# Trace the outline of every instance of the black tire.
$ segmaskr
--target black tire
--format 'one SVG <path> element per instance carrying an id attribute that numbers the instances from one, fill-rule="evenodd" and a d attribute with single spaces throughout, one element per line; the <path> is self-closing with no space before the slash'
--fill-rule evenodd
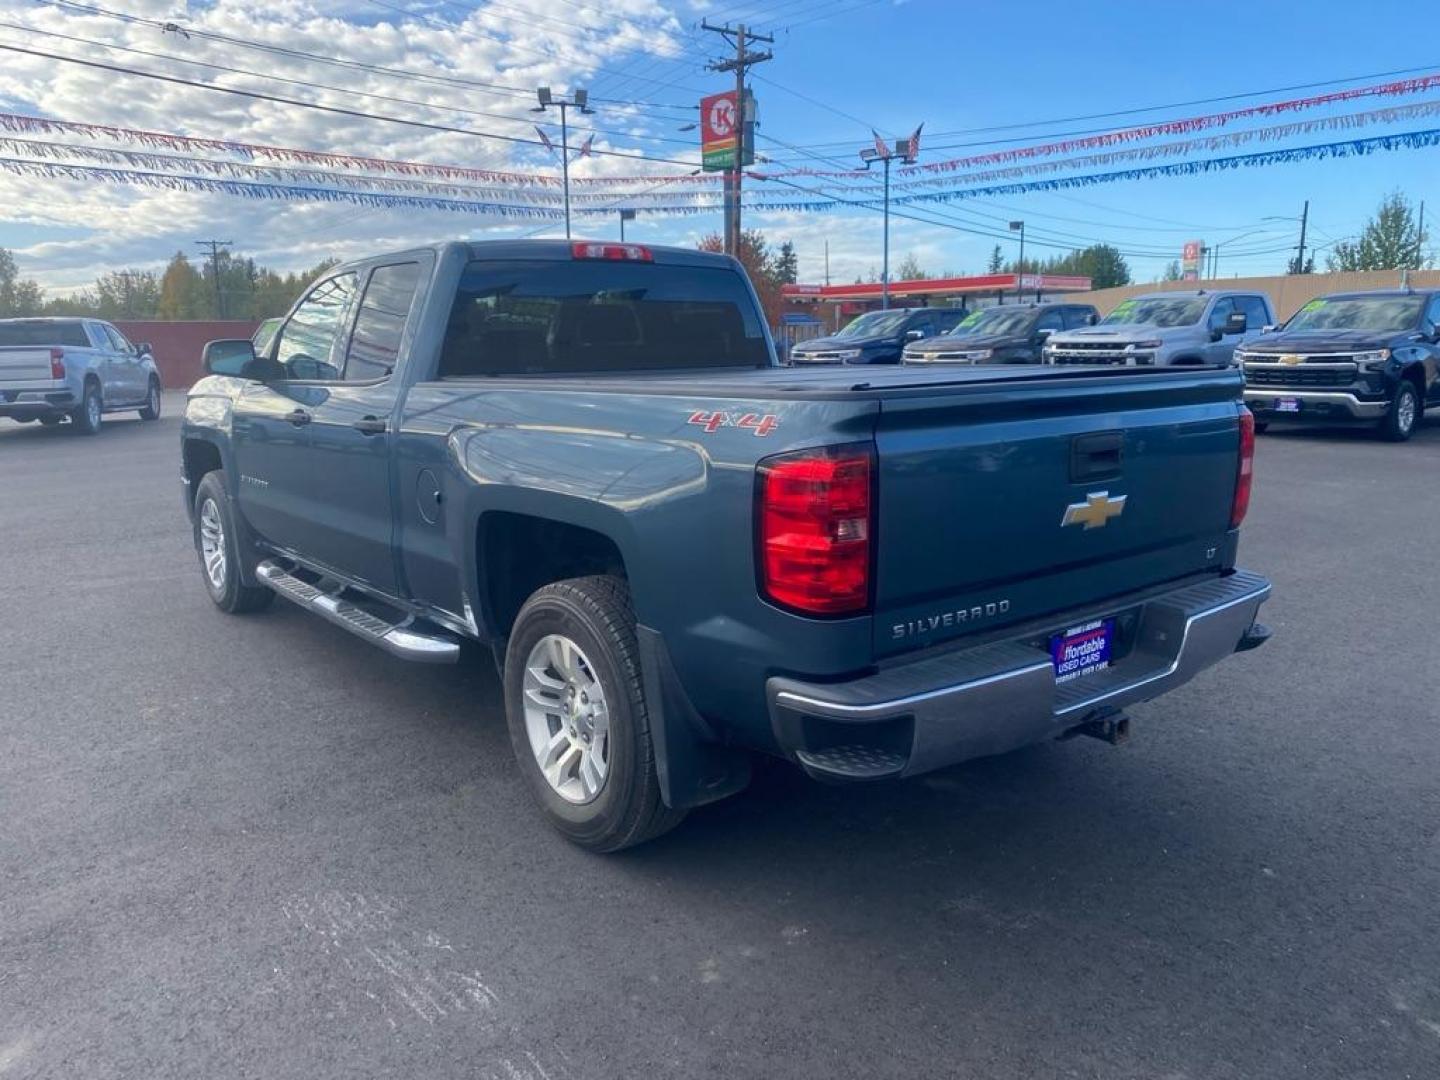
<path id="1" fill-rule="evenodd" d="M 88 379 L 84 385 L 81 404 L 71 414 L 72 426 L 78 434 L 92 436 L 99 432 L 103 421 L 103 396 L 99 383 Z"/>
<path id="2" fill-rule="evenodd" d="M 146 405 L 137 411 L 142 421 L 155 421 L 160 418 L 161 410 L 162 390 L 158 379 L 150 378 Z"/>
<path id="3" fill-rule="evenodd" d="M 228 497 L 223 470 L 215 470 L 205 474 L 196 490 L 193 537 L 202 572 L 202 582 L 215 605 L 227 613 L 240 614 L 263 610 L 274 600 L 274 592 L 263 586 L 247 586 L 242 583 L 239 570 L 241 554 L 238 544 L 238 526 Z M 225 555 L 218 582 L 212 581 L 202 542 L 202 532 L 207 505 L 213 507 L 222 527 L 220 545 Z"/>
<path id="4" fill-rule="evenodd" d="M 1379 432 L 1386 441 L 1395 442 L 1403 442 L 1409 439 L 1418 425 L 1422 415 L 1422 405 L 1414 386 L 1407 378 L 1401 381 L 1385 417 L 1380 423 Z M 1409 420 L 1405 419 L 1407 415 L 1406 404 L 1407 400 Z"/>
<path id="5" fill-rule="evenodd" d="M 508 644 L 504 672 L 505 708 L 512 746 L 521 771 L 548 820 L 566 839 L 595 852 L 613 852 L 650 840 L 678 825 L 686 813 L 668 808 L 661 799 L 640 668 L 634 621 L 626 581 L 610 575 L 568 579 L 542 587 L 531 595 L 516 618 Z M 566 800 L 547 781 L 529 741 L 523 704 L 526 662 L 538 641 L 555 633 L 571 638 L 589 660 L 605 697 L 609 722 L 608 764 L 605 779 L 592 801 L 580 805 Z"/>

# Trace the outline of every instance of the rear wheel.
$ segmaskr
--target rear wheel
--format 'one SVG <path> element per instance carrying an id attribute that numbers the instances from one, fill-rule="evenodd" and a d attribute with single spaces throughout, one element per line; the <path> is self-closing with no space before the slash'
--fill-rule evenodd
<path id="1" fill-rule="evenodd" d="M 146 404 L 139 411 L 140 418 L 144 421 L 154 421 L 159 419 L 161 412 L 162 397 L 160 384 L 157 379 L 152 378 L 149 382 Z"/>
<path id="2" fill-rule="evenodd" d="M 100 429 L 103 421 L 103 398 L 101 389 L 98 383 L 92 380 L 85 383 L 80 406 L 71 413 L 72 424 L 77 433 L 85 435 L 96 435 Z"/>
<path id="3" fill-rule="evenodd" d="M 1401 382 L 1385 418 L 1380 423 L 1379 432 L 1387 441 L 1402 442 L 1410 438 L 1421 416 L 1421 409 L 1419 397 L 1412 383 L 1407 380 Z"/>
<path id="4" fill-rule="evenodd" d="M 194 519 L 194 541 L 201 565 L 203 581 L 212 601 L 226 613 L 239 614 L 263 609 L 273 601 L 274 592 L 262 586 L 247 586 L 241 581 L 238 532 L 226 490 L 223 470 L 214 470 L 204 476 L 197 488 Z"/>
<path id="5" fill-rule="evenodd" d="M 684 812 L 669 809 L 661 799 L 627 584 L 617 577 L 593 576 L 552 583 L 534 593 L 517 616 L 508 645 L 504 674 L 506 713 L 513 749 L 522 773 L 550 823 L 570 840 L 593 851 L 610 852 L 638 844 L 671 829 L 683 819 Z"/>

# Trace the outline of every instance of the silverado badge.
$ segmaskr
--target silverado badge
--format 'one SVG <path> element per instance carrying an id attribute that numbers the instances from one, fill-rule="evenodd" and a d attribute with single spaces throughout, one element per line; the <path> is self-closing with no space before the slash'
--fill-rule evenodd
<path id="1" fill-rule="evenodd" d="M 1112 498 L 1107 491 L 1088 493 L 1085 501 L 1066 506 L 1061 523 L 1062 527 L 1079 524 L 1087 531 L 1105 526 L 1111 518 L 1120 516 L 1124 512 L 1127 496 L 1121 495 Z"/>
<path id="2" fill-rule="evenodd" d="M 1304 361 L 1304 356 L 1297 354 L 1280 354 L 1277 358 L 1278 363 L 1289 366 L 1299 365 Z"/>

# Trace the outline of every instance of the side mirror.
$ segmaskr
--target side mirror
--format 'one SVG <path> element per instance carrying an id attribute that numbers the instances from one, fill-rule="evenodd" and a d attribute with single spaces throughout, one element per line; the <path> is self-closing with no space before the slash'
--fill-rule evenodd
<path id="1" fill-rule="evenodd" d="M 151 344 L 147 342 L 136 345 L 136 350 L 139 355 L 148 355 L 153 356 L 153 349 Z"/>
<path id="2" fill-rule="evenodd" d="M 1097 325 L 1099 318 L 1097 314 L 1092 312 L 1085 316 L 1086 325 L 1092 326 Z"/>
<path id="3" fill-rule="evenodd" d="M 917 328 L 906 331 L 904 335 L 904 340 L 908 342 L 922 339 L 927 335 L 923 329 Z"/>
<path id="4" fill-rule="evenodd" d="M 1232 312 L 1227 318 L 1223 328 L 1226 335 L 1242 334 L 1246 332 L 1248 327 L 1247 315 L 1243 312 Z"/>
<path id="5" fill-rule="evenodd" d="M 1277 324 L 1267 324 L 1262 326 L 1260 332 L 1262 334 L 1268 334 L 1276 332 L 1279 328 Z"/>
<path id="6" fill-rule="evenodd" d="M 202 367 L 207 374 L 237 377 L 255 377 L 251 372 L 255 366 L 256 356 L 252 342 L 248 339 L 221 339 L 208 342 L 204 347 L 202 355 Z"/>

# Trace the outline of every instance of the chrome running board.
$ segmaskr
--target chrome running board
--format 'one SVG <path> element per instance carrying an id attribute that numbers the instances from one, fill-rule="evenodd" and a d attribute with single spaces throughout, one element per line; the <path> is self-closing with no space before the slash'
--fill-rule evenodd
<path id="1" fill-rule="evenodd" d="M 399 623 L 391 623 L 332 593 L 327 592 L 291 573 L 274 560 L 264 560 L 255 568 L 258 580 L 284 598 L 317 614 L 340 627 L 402 659 L 433 664 L 454 664 L 460 659 L 461 641 L 447 632 L 423 626 L 410 616 Z"/>

